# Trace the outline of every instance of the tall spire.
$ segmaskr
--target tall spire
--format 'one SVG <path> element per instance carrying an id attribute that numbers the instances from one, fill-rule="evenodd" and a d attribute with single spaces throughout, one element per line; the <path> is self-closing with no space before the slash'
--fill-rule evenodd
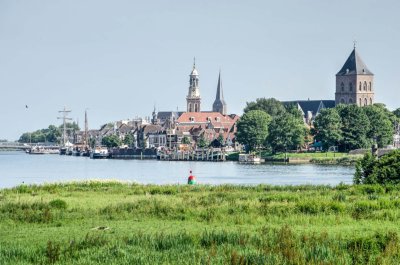
<path id="1" fill-rule="evenodd" d="M 213 104 L 213 112 L 219 112 L 224 115 L 226 115 L 227 109 L 226 103 L 225 103 L 223 95 L 223 91 L 221 77 L 221 69 L 219 72 L 218 82 L 217 87 L 216 98 Z"/>
<path id="2" fill-rule="evenodd" d="M 219 70 L 219 74 L 217 88 L 216 99 L 218 100 L 222 100 L 222 101 L 224 100 L 223 97 L 222 83 L 221 80 L 221 70 Z"/>

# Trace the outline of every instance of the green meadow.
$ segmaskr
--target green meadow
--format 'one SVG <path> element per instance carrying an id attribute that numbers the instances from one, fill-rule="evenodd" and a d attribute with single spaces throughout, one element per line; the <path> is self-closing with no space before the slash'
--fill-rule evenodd
<path id="1" fill-rule="evenodd" d="M 108 182 L 84 182 L 80 183 L 54 184 L 39 186 L 23 186 L 0 190 L 0 264 L 398 264 L 400 259 L 400 186 L 339 185 L 335 187 L 325 186 L 237 186 L 231 185 L 209 186 L 168 185 L 164 186 Z"/>

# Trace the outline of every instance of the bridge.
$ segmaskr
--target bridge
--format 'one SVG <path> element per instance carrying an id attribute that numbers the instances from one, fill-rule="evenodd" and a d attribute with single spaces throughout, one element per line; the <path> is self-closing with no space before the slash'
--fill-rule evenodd
<path id="1" fill-rule="evenodd" d="M 31 148 L 30 144 L 28 143 L 10 142 L 0 142 L 0 150 L 26 150 Z"/>

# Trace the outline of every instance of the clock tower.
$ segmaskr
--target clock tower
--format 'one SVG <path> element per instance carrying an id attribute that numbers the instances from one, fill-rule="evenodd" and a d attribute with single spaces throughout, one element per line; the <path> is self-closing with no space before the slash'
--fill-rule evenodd
<path id="1" fill-rule="evenodd" d="M 188 94 L 186 98 L 187 102 L 187 112 L 200 112 L 201 99 L 200 92 L 199 83 L 198 85 L 199 79 L 199 75 L 195 65 L 195 61 L 194 59 L 193 67 L 192 71 L 190 75 L 189 87 Z"/>

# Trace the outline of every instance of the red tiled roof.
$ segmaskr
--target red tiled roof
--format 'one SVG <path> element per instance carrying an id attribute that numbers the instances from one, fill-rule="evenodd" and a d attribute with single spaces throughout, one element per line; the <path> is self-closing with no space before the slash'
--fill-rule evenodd
<path id="1" fill-rule="evenodd" d="M 178 118 L 177 122 L 180 123 L 204 123 L 213 122 L 228 123 L 232 123 L 236 121 L 236 118 L 232 119 L 230 116 L 226 115 L 222 115 L 221 113 L 217 112 L 185 112 Z"/>

